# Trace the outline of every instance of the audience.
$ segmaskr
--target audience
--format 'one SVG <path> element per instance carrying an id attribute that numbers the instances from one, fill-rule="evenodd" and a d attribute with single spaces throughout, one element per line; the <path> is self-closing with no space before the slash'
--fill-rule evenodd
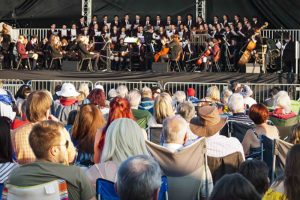
<path id="1" fill-rule="evenodd" d="M 229 115 L 228 118 L 230 120 L 232 120 L 238 122 L 249 123 L 253 123 L 253 122 L 246 113 L 245 106 L 244 102 L 243 97 L 242 95 L 238 93 L 235 93 L 231 95 L 228 100 L 228 107 L 230 112 L 231 110 L 232 114 L 233 115 Z"/>
<path id="2" fill-rule="evenodd" d="M 94 149 L 94 160 L 95 164 L 100 162 L 101 155 L 105 141 L 106 136 L 106 132 L 110 124 L 115 120 L 121 118 L 125 118 L 134 119 L 128 100 L 125 98 L 119 97 L 115 97 L 110 103 L 110 110 L 106 125 L 103 129 L 99 129 L 96 134 L 95 138 Z"/>
<path id="3" fill-rule="evenodd" d="M 15 100 L 12 95 L 9 91 L 2 88 L 2 83 L 0 80 L 0 116 L 6 117 L 10 119 L 10 120 L 14 120 L 15 116 L 16 118 L 16 113 L 13 109 L 15 105 Z"/>
<path id="4" fill-rule="evenodd" d="M 250 181 L 255 188 L 258 193 L 259 193 L 262 197 L 267 190 L 268 190 L 269 186 L 269 180 L 268 176 L 269 172 L 269 169 L 265 162 L 258 160 L 254 160 L 256 159 L 252 160 L 248 160 L 241 164 L 240 168 L 239 169 L 239 173 L 245 177 L 248 181 Z"/>
<path id="5" fill-rule="evenodd" d="M 127 98 L 130 104 L 131 108 L 131 110 L 135 119 L 137 120 L 137 123 L 141 128 L 146 129 L 148 126 L 148 122 L 151 117 L 152 116 L 150 112 L 146 110 L 142 110 L 138 109 L 138 107 L 141 101 L 141 95 L 139 91 L 137 90 L 131 90 L 128 95 Z"/>
<path id="6" fill-rule="evenodd" d="M 12 132 L 12 141 L 17 160 L 19 164 L 26 164 L 35 161 L 35 156 L 29 144 L 28 138 L 31 130 L 35 123 L 50 119 L 58 120 L 50 114 L 51 98 L 47 92 L 41 91 L 34 91 L 29 95 L 27 99 L 26 110 L 26 114 L 27 118 L 30 123 L 27 124 L 17 129 Z M 68 149 L 69 162 L 73 162 L 75 155 L 75 149 L 71 141 L 69 133 L 65 130 L 66 137 L 70 142 L 70 146 Z"/>
<path id="7" fill-rule="evenodd" d="M 18 166 L 18 164 L 13 161 L 13 147 L 12 147 L 10 131 L 10 126 L 11 120 L 6 117 L 0 117 L 0 143 L 0 183 L 4 183 L 7 179 L 12 170 Z"/>
<path id="8" fill-rule="evenodd" d="M 87 97 L 87 98 L 90 102 L 92 104 L 96 105 L 101 111 L 104 117 L 107 118 L 109 112 L 109 108 L 106 103 L 106 97 L 103 89 L 93 89 Z"/>
<path id="9" fill-rule="evenodd" d="M 263 200 L 270 200 L 268 199 L 276 200 L 285 199 L 292 200 L 296 200 L 298 199 L 300 195 L 300 191 L 298 186 L 300 183 L 300 174 L 299 170 L 300 166 L 300 162 L 299 158 L 300 154 L 300 145 L 296 143 L 290 150 L 288 154 L 286 159 L 286 163 L 284 173 L 284 177 L 280 178 L 272 184 L 272 185 L 269 189 L 265 194 L 263 198 Z"/>
<path id="10" fill-rule="evenodd" d="M 194 88 L 188 88 L 187 91 L 187 100 L 193 103 L 195 103 L 195 104 L 199 102 L 199 100 L 195 95 L 196 93 Z"/>
<path id="11" fill-rule="evenodd" d="M 245 178 L 241 175 L 237 173 L 233 173 L 235 174 L 224 175 L 216 184 L 209 199 L 210 200 L 261 200 L 261 198 L 257 191 L 256 191 L 254 186 Z"/>
<path id="12" fill-rule="evenodd" d="M 254 129 L 249 129 L 246 133 L 242 143 L 245 155 L 250 155 L 254 153 L 259 152 L 261 151 L 260 146 L 261 141 L 260 140 L 261 135 L 264 135 L 271 139 L 279 139 L 279 132 L 276 126 L 272 126 L 267 124 L 267 121 L 269 117 L 269 112 L 267 108 L 267 107 L 262 104 L 255 104 L 253 105 L 252 105 L 249 111 L 249 116 L 250 118 L 255 124 L 256 125 Z"/>
<path id="13" fill-rule="evenodd" d="M 18 114 L 19 116 L 23 116 L 21 114 L 22 112 L 21 107 L 23 103 L 28 96 L 31 92 L 31 88 L 30 86 L 25 84 L 26 85 L 22 85 L 18 90 L 15 95 L 16 103 Z"/>
<path id="14" fill-rule="evenodd" d="M 293 128 L 291 136 L 290 134 L 289 142 L 293 144 L 300 144 L 300 123 L 296 124 Z"/>
<path id="15" fill-rule="evenodd" d="M 126 97 L 128 93 L 128 88 L 124 85 L 120 85 L 116 90 L 118 96 L 122 98 L 126 98 Z"/>
<path id="16" fill-rule="evenodd" d="M 158 96 L 160 95 L 160 91 L 159 93 L 154 93 L 156 94 L 153 96 L 152 90 L 148 87 L 147 88 L 146 86 L 142 88 L 141 93 L 142 99 L 141 97 L 141 102 L 138 108 L 138 109 L 142 110 L 146 110 L 150 112 L 152 115 L 154 111 L 153 112 L 154 101 L 153 99 L 156 99 L 157 95 Z M 152 97 L 153 97 L 155 96 L 155 98 L 152 99 Z"/>
<path id="17" fill-rule="evenodd" d="M 236 152 L 240 152 L 244 156 L 243 148 L 241 144 L 237 138 L 232 137 L 230 138 L 220 135 L 219 132 L 226 124 L 226 118 L 221 118 L 216 107 L 212 106 L 202 106 L 204 107 L 199 107 L 197 113 L 198 117 L 193 118 L 190 123 L 190 128 L 192 132 L 201 137 L 206 137 L 207 156 L 214 157 L 223 157 Z"/>
<path id="18" fill-rule="evenodd" d="M 275 109 L 274 110 L 271 114 L 271 116 L 277 118 L 286 120 L 292 118 L 296 116 L 296 115 L 293 111 L 292 113 L 291 100 L 287 92 L 285 91 L 281 91 L 277 93 L 275 97 L 274 104 Z"/>
<path id="19" fill-rule="evenodd" d="M 94 105 L 90 104 L 91 105 L 83 105 L 77 114 L 72 130 L 72 139 L 78 152 L 78 154 L 75 163 L 76 165 L 90 167 L 88 166 L 93 165 L 93 158 L 94 150 L 93 146 L 95 142 L 95 137 L 97 130 L 105 126 L 105 120 L 100 110 Z"/>
<path id="20" fill-rule="evenodd" d="M 186 101 L 186 95 L 184 91 L 176 91 L 172 98 L 173 98 L 173 102 L 172 103 L 174 108 L 176 109 L 178 105 L 179 104 L 185 101 Z"/>
<path id="21" fill-rule="evenodd" d="M 64 132 L 64 126 L 60 123 L 52 121 L 43 121 L 34 125 L 29 135 L 29 144 L 37 159 L 35 162 L 21 166 L 12 171 L 7 183 L 22 187 L 38 185 L 59 179 L 65 180 L 67 183 L 68 193 L 70 200 L 87 199 L 95 199 L 95 192 L 81 169 L 75 166 L 69 166 L 65 165 L 69 162 L 68 154 L 68 150 L 70 143 Z"/>
<path id="22" fill-rule="evenodd" d="M 141 128 L 131 119 L 121 118 L 113 121 L 108 128 L 106 134 L 107 134 L 101 156 L 101 160 L 100 163 L 93 166 L 87 171 L 87 175 L 93 185 L 95 186 L 97 178 L 103 178 L 115 182 L 117 179 L 116 175 L 119 166 L 123 161 L 132 156 L 143 154 L 144 155 L 148 155 L 148 153 L 145 144 L 144 136 Z"/>
<path id="23" fill-rule="evenodd" d="M 118 171 L 117 187 L 117 191 L 119 195 L 121 200 L 151 200 L 158 199 L 159 190 L 161 183 L 161 176 L 162 174 L 159 166 L 157 162 L 150 157 L 145 155 L 141 155 L 132 157 L 122 163 Z"/>

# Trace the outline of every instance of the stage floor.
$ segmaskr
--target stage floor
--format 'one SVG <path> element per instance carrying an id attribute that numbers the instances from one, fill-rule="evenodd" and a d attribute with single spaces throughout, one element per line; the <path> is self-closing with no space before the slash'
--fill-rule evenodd
<path id="1" fill-rule="evenodd" d="M 278 74 L 274 73 L 266 74 L 246 74 L 242 73 L 220 72 L 175 72 L 159 73 L 140 71 L 126 72 L 122 71 L 100 72 L 102 71 L 94 72 L 82 72 L 62 70 L 63 71 L 43 70 L 34 71 L 22 70 L 0 70 L 0 79 L 9 79 L 32 80 L 87 80 L 95 82 L 96 81 L 110 80 L 111 81 L 115 80 L 122 81 L 160 81 L 161 83 L 170 82 L 193 82 L 216 83 L 226 83 L 230 81 L 237 81 L 245 83 L 267 83 L 272 84 L 280 83 L 282 84 L 287 83 L 287 74 Z"/>

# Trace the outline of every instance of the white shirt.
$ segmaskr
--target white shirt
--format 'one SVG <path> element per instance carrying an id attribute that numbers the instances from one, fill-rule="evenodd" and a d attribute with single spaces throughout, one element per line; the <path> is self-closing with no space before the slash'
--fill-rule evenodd
<path id="1" fill-rule="evenodd" d="M 175 152 L 179 149 L 183 147 L 183 145 L 182 144 L 170 143 L 163 143 L 164 148 L 165 147 L 172 152 Z"/>
<path id="2" fill-rule="evenodd" d="M 206 137 L 207 155 L 211 157 L 224 157 L 228 155 L 236 152 L 240 152 L 245 160 L 243 148 L 241 144 L 238 139 L 234 137 L 230 137 L 230 138 L 220 135 L 219 132 L 214 135 L 209 137 Z"/>
<path id="3" fill-rule="evenodd" d="M 246 104 L 249 109 L 253 104 L 257 104 L 256 100 L 255 100 L 251 97 L 245 97 L 244 100 L 244 104 Z"/>

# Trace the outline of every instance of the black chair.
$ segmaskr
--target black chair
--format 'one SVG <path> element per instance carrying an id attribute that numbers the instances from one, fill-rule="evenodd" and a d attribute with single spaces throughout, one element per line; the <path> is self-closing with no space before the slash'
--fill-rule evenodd
<path id="1" fill-rule="evenodd" d="M 261 137 L 261 160 L 265 162 L 269 168 L 269 177 L 271 184 L 274 180 L 275 176 L 276 160 L 275 149 L 275 144 L 274 140 L 271 139 L 263 135 Z"/>
<path id="2" fill-rule="evenodd" d="M 249 129 L 253 129 L 254 127 L 254 123 L 248 123 L 231 120 L 228 120 L 227 125 L 225 127 L 227 126 L 228 130 L 228 137 L 235 137 L 242 143 L 244 137 L 246 133 Z"/>
<path id="3" fill-rule="evenodd" d="M 16 70 L 18 70 L 21 65 L 22 67 L 23 68 L 27 68 L 25 67 L 27 63 L 28 66 L 28 69 L 31 70 L 31 66 L 29 57 L 27 58 L 22 58 L 22 57 L 20 54 L 19 57 L 17 64 Z M 26 61 L 25 62 L 25 63 L 22 62 Z"/>
<path id="4" fill-rule="evenodd" d="M 93 58 L 89 57 L 82 56 L 80 52 L 79 53 L 79 59 L 77 63 L 77 71 L 81 71 L 82 67 L 84 63 L 85 62 L 87 61 L 88 62 L 87 69 L 88 70 L 92 72 L 93 70 L 92 63 L 92 59 Z"/>
<path id="5" fill-rule="evenodd" d="M 162 129 L 162 127 L 149 127 L 149 140 L 154 143 L 156 144 L 160 144 Z"/>

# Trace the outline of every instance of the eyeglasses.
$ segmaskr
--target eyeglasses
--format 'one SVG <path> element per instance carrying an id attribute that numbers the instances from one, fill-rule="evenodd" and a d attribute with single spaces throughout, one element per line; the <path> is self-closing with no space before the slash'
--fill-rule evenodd
<path id="1" fill-rule="evenodd" d="M 65 144 L 53 145 L 54 146 L 65 146 L 67 150 L 69 146 L 69 141 L 67 139 Z"/>

